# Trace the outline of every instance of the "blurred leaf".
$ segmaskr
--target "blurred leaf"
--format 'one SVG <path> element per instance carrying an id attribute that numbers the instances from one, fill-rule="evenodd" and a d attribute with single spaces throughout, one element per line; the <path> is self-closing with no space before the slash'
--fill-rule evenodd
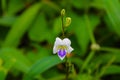
<path id="1" fill-rule="evenodd" d="M 24 80 L 31 80 L 32 78 L 45 71 L 58 64 L 62 62 L 58 57 L 59 56 L 50 56 L 39 60 L 34 64 L 32 66 L 28 72 L 27 75 L 26 74 Z"/>
<path id="2" fill-rule="evenodd" d="M 40 8 L 41 8 L 41 4 L 40 3 L 36 3 L 38 4 L 35 4 L 32 6 L 21 15 L 13 25 L 13 26 L 9 32 L 6 38 L 3 46 L 16 47 L 17 47 L 21 38 L 30 26 L 33 21 L 35 18 Z"/>
<path id="3" fill-rule="evenodd" d="M 25 55 L 32 61 L 30 62 L 34 62 L 40 59 L 41 58 L 43 58 L 47 56 L 52 55 L 48 53 L 52 50 L 50 48 L 50 50 L 46 48 L 42 47 L 37 44 L 36 46 L 36 44 L 34 45 L 35 49 L 31 51 L 31 50 Z M 44 53 L 44 54 L 43 55 L 43 53 Z"/>
<path id="4" fill-rule="evenodd" d="M 93 80 L 92 76 L 88 74 L 83 74 L 79 75 L 77 80 Z"/>
<path id="5" fill-rule="evenodd" d="M 104 8 L 107 14 L 107 18 L 105 14 L 105 18 L 106 24 L 112 29 L 110 30 L 114 30 L 119 36 L 120 34 L 120 30 L 119 32 L 120 28 L 120 25 L 119 27 L 120 23 L 120 15 L 119 17 L 120 9 L 120 5 L 119 0 L 110 0 L 112 1 L 107 0 L 103 0 L 103 2 Z M 110 24 L 110 25 L 109 26 L 109 24 Z"/>
<path id="6" fill-rule="evenodd" d="M 82 9 L 87 8 L 88 4 L 89 6 L 90 0 L 75 0 L 77 1 L 71 0 L 71 4 L 77 8 Z"/>
<path id="7" fill-rule="evenodd" d="M 5 73 L 4 68 L 3 70 L 1 66 L 0 69 L 0 80 L 5 80 L 6 76 L 6 71 Z"/>
<path id="8" fill-rule="evenodd" d="M 16 20 L 16 17 L 11 16 L 13 17 L 5 16 L 3 17 L 1 17 L 0 20 L 0 25 L 6 26 L 10 26 L 13 25 Z"/>
<path id="9" fill-rule="evenodd" d="M 25 0 L 9 0 L 8 7 L 8 15 L 13 15 L 17 12 L 21 10 L 25 7 Z"/>
<path id="10" fill-rule="evenodd" d="M 104 75 L 111 75 L 116 74 L 120 74 L 120 66 L 114 65 L 112 65 L 108 67 L 105 72 Z"/>
<path id="11" fill-rule="evenodd" d="M 29 36 L 31 40 L 40 42 L 41 41 L 45 40 L 47 36 L 48 28 L 47 27 L 47 23 L 45 17 L 46 16 L 42 13 L 40 13 L 35 22 L 32 26 L 29 31 Z"/>
<path id="12" fill-rule="evenodd" d="M 1 0 L 1 6 L 4 13 L 6 12 L 7 8 L 7 2 L 6 1 L 8 0 Z"/>
<path id="13" fill-rule="evenodd" d="M 9 71 L 15 62 L 15 61 L 11 59 L 11 60 L 6 59 L 6 60 L 1 58 L 0 56 L 1 61 L 2 60 L 3 60 L 3 64 L 1 65 L 0 66 L 0 80 L 5 80 L 6 77 Z"/>
<path id="14" fill-rule="evenodd" d="M 62 17 L 57 17 L 59 18 L 56 18 L 54 22 L 53 29 L 54 34 L 59 35 L 59 34 L 62 30 L 61 25 L 62 27 L 61 23 L 62 25 L 61 18 Z"/>
<path id="15" fill-rule="evenodd" d="M 118 58 L 120 58 L 120 54 L 118 53 L 104 53 L 100 55 L 95 57 L 92 62 L 98 63 L 99 62 L 103 64 L 105 64 L 110 61 L 112 57 L 115 57 L 115 61 L 113 62 L 120 63 L 120 59 Z"/>
<path id="16" fill-rule="evenodd" d="M 102 0 L 93 0 L 91 4 L 90 5 L 95 8 L 100 9 L 104 9 L 103 5 Z"/>
<path id="17" fill-rule="evenodd" d="M 13 61 L 15 63 L 14 66 L 15 68 L 23 72 L 27 72 L 29 68 L 30 64 L 30 63 L 26 57 L 19 51 L 15 49 L 11 48 L 4 48 L 0 50 L 0 58 L 4 59 L 3 60 L 3 62 L 7 63 L 5 64 L 4 65 L 5 68 L 9 68 L 9 65 L 13 64 Z M 11 61 L 12 61 L 12 62 L 11 63 Z"/>
<path id="18" fill-rule="evenodd" d="M 70 15 L 72 19 L 71 27 L 75 27 L 70 29 L 74 30 L 79 46 L 80 44 L 81 52 L 83 52 L 79 55 L 83 55 L 86 51 L 89 41 L 90 41 L 89 34 L 87 26 L 87 24 L 90 25 L 90 26 L 93 32 L 95 28 L 99 23 L 100 22 L 99 17 L 98 17 L 94 15 L 88 15 L 90 23 L 91 24 L 86 23 L 86 20 L 84 16 L 79 16 L 75 14 L 71 14 L 73 15 Z"/>

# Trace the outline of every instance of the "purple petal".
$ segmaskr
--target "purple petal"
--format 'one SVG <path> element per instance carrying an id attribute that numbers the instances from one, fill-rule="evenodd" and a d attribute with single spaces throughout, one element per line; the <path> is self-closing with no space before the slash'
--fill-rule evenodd
<path id="1" fill-rule="evenodd" d="M 58 52 L 58 56 L 59 56 L 62 61 L 66 55 L 66 51 L 64 50 L 59 50 Z"/>

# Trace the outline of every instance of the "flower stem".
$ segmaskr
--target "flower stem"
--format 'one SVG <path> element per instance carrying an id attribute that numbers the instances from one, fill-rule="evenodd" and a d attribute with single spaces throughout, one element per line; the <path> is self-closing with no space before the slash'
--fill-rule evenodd
<path id="1" fill-rule="evenodd" d="M 92 43 L 96 43 L 96 41 L 94 35 L 92 31 L 91 25 L 89 19 L 87 12 L 84 17 L 85 17 L 86 23 L 86 27 L 87 27 L 90 38 L 90 39 Z"/>
<path id="2" fill-rule="evenodd" d="M 66 56 L 66 80 L 68 80 L 69 74 L 69 67 L 68 58 Z"/>
<path id="3" fill-rule="evenodd" d="M 64 31 L 65 33 L 64 28 L 64 16 L 62 14 L 61 18 L 62 24 L 62 35 L 63 39 L 65 36 Z"/>
<path id="4" fill-rule="evenodd" d="M 101 47 L 100 49 L 101 51 L 114 52 L 120 52 L 120 49 L 107 47 Z"/>
<path id="5" fill-rule="evenodd" d="M 95 53 L 95 51 L 91 51 L 83 64 L 81 70 L 81 74 L 86 67 L 90 61 L 93 57 Z"/>

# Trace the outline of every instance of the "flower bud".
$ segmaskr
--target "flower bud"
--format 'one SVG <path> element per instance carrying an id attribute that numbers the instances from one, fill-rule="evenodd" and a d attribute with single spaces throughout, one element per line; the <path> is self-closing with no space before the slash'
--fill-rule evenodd
<path id="1" fill-rule="evenodd" d="M 65 9 L 62 9 L 61 12 L 61 16 L 64 16 L 65 14 Z"/>
<path id="2" fill-rule="evenodd" d="M 92 44 L 91 46 L 91 50 L 97 51 L 95 50 L 100 50 L 100 48 L 99 44 Z"/>
<path id="3" fill-rule="evenodd" d="M 71 23 L 71 19 L 72 18 L 68 17 L 67 16 L 66 21 L 65 27 L 68 27 Z"/>

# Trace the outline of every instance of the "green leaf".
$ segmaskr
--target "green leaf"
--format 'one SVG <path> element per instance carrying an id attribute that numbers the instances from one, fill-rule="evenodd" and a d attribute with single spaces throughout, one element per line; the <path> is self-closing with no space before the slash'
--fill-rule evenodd
<path id="1" fill-rule="evenodd" d="M 8 7 L 8 15 L 13 15 L 24 8 L 25 6 L 25 1 L 21 0 L 9 0 Z"/>
<path id="2" fill-rule="evenodd" d="M 7 8 L 7 0 L 1 0 L 1 6 L 4 13 L 6 12 Z"/>
<path id="3" fill-rule="evenodd" d="M 31 63 L 29 61 L 23 54 L 24 53 L 22 53 L 18 50 L 11 48 L 4 48 L 0 50 L 0 58 L 4 60 L 2 61 L 6 63 L 5 65 L 4 63 L 4 67 L 7 69 L 10 67 L 8 66 L 14 63 L 14 67 L 19 70 L 26 73 L 28 70 Z"/>
<path id="4" fill-rule="evenodd" d="M 83 55 L 87 50 L 86 51 L 89 42 L 90 40 L 89 32 L 87 26 L 87 24 L 90 25 L 92 31 L 94 31 L 95 28 L 99 23 L 100 22 L 99 17 L 98 17 L 94 15 L 88 15 L 90 23 L 90 24 L 87 23 L 85 18 L 83 14 L 83 16 L 79 16 L 73 13 L 74 14 L 70 15 L 72 19 L 72 22 L 70 28 L 71 26 L 71 31 L 74 30 L 75 34 L 76 37 L 79 45 L 81 49 L 81 54 L 79 55 Z"/>
<path id="5" fill-rule="evenodd" d="M 5 47 L 5 46 L 9 47 L 7 46 L 12 47 L 17 47 L 19 43 L 21 38 L 30 26 L 33 21 L 37 15 L 38 12 L 41 7 L 41 5 L 42 4 L 38 3 L 36 4 L 35 4 L 32 6 L 21 15 L 13 25 L 11 29 L 8 33 L 7 37 L 6 38 L 3 46 Z"/>
<path id="6" fill-rule="evenodd" d="M 119 0 L 110 0 L 112 1 L 108 0 L 102 0 L 103 2 L 103 6 L 107 14 L 107 17 L 105 14 L 105 18 L 104 16 L 106 23 L 111 30 L 115 30 L 113 31 L 118 34 L 119 36 L 120 34 L 120 30 L 119 32 L 120 28 L 120 25 L 119 27 L 120 23 L 120 15 L 119 17 L 120 9 L 120 5 Z"/>
<path id="7" fill-rule="evenodd" d="M 89 4 L 89 0 L 75 0 L 77 1 L 71 0 L 71 4 L 77 8 L 82 9 L 87 8 L 87 7 Z"/>
<path id="8" fill-rule="evenodd" d="M 104 75 L 111 75 L 116 74 L 120 74 L 120 66 L 114 65 L 112 65 L 108 67 L 105 72 Z"/>
<path id="9" fill-rule="evenodd" d="M 96 56 L 93 60 L 92 62 L 98 63 L 99 62 L 103 64 L 105 64 L 111 60 L 111 58 L 115 57 L 115 61 L 113 62 L 120 63 L 120 59 L 118 58 L 120 58 L 120 54 L 118 53 L 104 53 L 102 54 L 101 52 L 101 55 Z"/>
<path id="10" fill-rule="evenodd" d="M 6 26 L 10 26 L 13 25 L 17 18 L 12 16 L 13 17 L 7 16 L 3 16 L 5 17 L 1 17 L 0 20 L 0 25 Z"/>
<path id="11" fill-rule="evenodd" d="M 78 76 L 77 80 L 93 80 L 93 77 L 91 75 L 87 74 L 82 74 Z"/>
<path id="12" fill-rule="evenodd" d="M 103 5 L 102 0 L 93 0 L 91 4 L 89 5 L 92 7 L 99 9 L 104 9 Z"/>
<path id="13" fill-rule="evenodd" d="M 29 36 L 31 40 L 40 42 L 41 41 L 45 40 L 48 35 L 47 34 L 48 31 L 47 24 L 45 17 L 46 16 L 42 13 L 40 13 L 35 22 L 32 26 L 29 31 Z"/>
<path id="14" fill-rule="evenodd" d="M 0 80 L 5 80 L 6 76 L 6 72 L 5 69 L 3 69 L 0 65 Z"/>
<path id="15" fill-rule="evenodd" d="M 28 72 L 27 75 L 26 74 L 24 80 L 30 80 L 39 74 L 45 71 L 58 64 L 62 62 L 58 57 L 59 56 L 50 56 L 39 60 L 34 64 L 32 66 Z"/>
<path id="16" fill-rule="evenodd" d="M 61 17 L 59 17 L 55 19 L 53 26 L 53 30 L 54 34 L 59 35 L 59 34 L 62 30 L 61 26 L 62 27 L 61 23 L 62 25 Z"/>

